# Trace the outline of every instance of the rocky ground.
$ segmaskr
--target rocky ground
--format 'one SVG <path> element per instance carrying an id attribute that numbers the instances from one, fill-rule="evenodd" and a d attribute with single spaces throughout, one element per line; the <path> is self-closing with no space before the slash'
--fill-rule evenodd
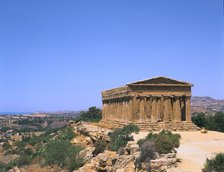
<path id="1" fill-rule="evenodd" d="M 142 164 L 142 168 L 137 168 L 135 163 L 137 159 L 138 159 L 140 155 L 140 151 L 139 147 L 137 143 L 138 139 L 136 139 L 133 141 L 129 141 L 124 150 L 124 154 L 120 155 L 112 151 L 106 150 L 102 153 L 101 153 L 96 156 L 92 156 L 95 149 L 93 145 L 94 142 L 99 139 L 109 142 L 110 140 L 108 134 L 111 130 L 100 127 L 96 125 L 82 122 L 72 125 L 74 131 L 78 136 L 71 141 L 73 144 L 80 143 L 86 148 L 79 153 L 84 158 L 83 162 L 85 163 L 84 166 L 74 172 L 100 172 L 98 171 L 105 172 L 146 172 L 147 164 Z M 157 154 L 157 158 L 155 160 L 151 160 L 150 166 L 154 172 L 165 172 L 169 169 L 175 168 L 177 164 L 177 159 L 176 154 L 177 153 L 173 152 L 168 154 L 162 155 Z M 145 132 L 140 132 L 140 135 L 136 134 L 135 136 L 144 136 L 141 134 Z"/>
<path id="2" fill-rule="evenodd" d="M 207 131 L 207 133 L 203 133 L 200 131 L 183 131 L 181 132 L 174 132 L 181 135 L 180 146 L 177 150 L 177 154 L 170 154 L 158 157 L 157 159 L 152 161 L 151 164 L 158 167 L 155 167 L 161 170 L 159 171 L 176 172 L 199 172 L 203 169 L 206 158 L 211 158 L 217 153 L 224 152 L 224 133 L 212 131 Z M 140 132 L 137 134 L 132 133 L 134 141 L 128 143 L 125 149 L 129 149 L 130 154 L 119 156 L 115 152 L 107 151 L 101 154 L 96 157 L 91 157 L 89 162 L 82 168 L 76 172 L 90 172 L 97 171 L 100 167 L 100 163 L 109 171 L 122 172 L 134 172 L 135 168 L 134 161 L 139 155 L 138 145 L 136 144 L 138 140 L 146 137 L 149 132 Z M 92 134 L 89 135 L 90 139 L 87 136 L 87 140 L 92 140 L 92 136 L 99 135 L 88 132 Z M 100 129 L 101 136 L 104 130 Z M 85 127 L 93 129 L 87 125 Z M 105 129 L 106 133 L 110 131 Z M 98 132 L 95 130 L 96 134 Z M 108 139 L 105 135 L 104 137 Z M 100 136 L 97 137 L 100 138 Z"/>

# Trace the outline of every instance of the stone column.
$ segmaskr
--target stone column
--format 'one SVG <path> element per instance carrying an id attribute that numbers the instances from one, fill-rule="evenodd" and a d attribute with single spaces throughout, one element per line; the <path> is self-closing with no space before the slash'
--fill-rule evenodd
<path id="1" fill-rule="evenodd" d="M 153 122 L 157 121 L 157 118 L 156 115 L 157 117 L 156 113 L 157 105 L 156 100 L 157 102 L 156 97 L 152 97 L 152 111 L 151 118 L 151 122 Z"/>
<path id="2" fill-rule="evenodd" d="M 110 102 L 110 119 L 113 119 L 113 117 L 116 113 L 114 111 L 114 107 L 113 109 L 114 103 L 115 102 Z"/>
<path id="3" fill-rule="evenodd" d="M 106 110 L 106 104 L 107 103 L 103 102 L 102 111 L 102 120 L 105 120 Z"/>
<path id="4" fill-rule="evenodd" d="M 110 117 L 110 102 L 108 101 L 106 113 L 106 117 L 107 115 L 106 119 L 109 119 Z"/>
<path id="5" fill-rule="evenodd" d="M 169 119 L 171 112 L 172 114 L 171 110 L 172 112 L 171 107 L 171 99 L 168 97 L 164 97 L 164 117 L 163 118 L 164 122 L 169 122 Z"/>
<path id="6" fill-rule="evenodd" d="M 139 121 L 140 119 L 140 98 L 139 96 L 136 100 L 136 107 L 135 116 L 135 120 Z"/>
<path id="7" fill-rule="evenodd" d="M 179 97 L 175 97 L 175 99 L 173 107 L 174 111 L 173 110 L 174 114 L 173 112 L 174 117 L 174 121 L 181 121 L 181 110 Z"/>
<path id="8" fill-rule="evenodd" d="M 164 115 L 164 97 L 162 95 L 161 100 L 161 108 L 160 113 L 161 115 L 160 116 L 162 121 L 163 121 Z"/>
<path id="9" fill-rule="evenodd" d="M 131 97 L 128 102 L 128 116 L 127 120 L 129 121 L 133 121 L 133 100 Z"/>
<path id="10" fill-rule="evenodd" d="M 186 114 L 186 121 L 191 122 L 191 106 L 190 97 L 186 97 L 185 101 L 187 102 L 185 102 L 186 108 L 185 112 Z"/>
<path id="11" fill-rule="evenodd" d="M 161 119 L 161 98 L 158 98 L 157 101 L 156 114 L 158 120 Z"/>
<path id="12" fill-rule="evenodd" d="M 112 106 L 111 109 L 113 111 L 113 115 L 116 115 L 118 111 L 118 108 L 117 103 L 118 102 L 114 101 Z"/>
<path id="13" fill-rule="evenodd" d="M 133 107 L 132 112 L 132 117 L 133 121 L 135 121 L 137 117 L 137 98 L 135 95 L 133 98 L 133 102 L 132 109 Z"/>
<path id="14" fill-rule="evenodd" d="M 152 98 L 151 97 L 147 97 L 146 100 L 146 115 L 147 121 L 151 121 L 151 110 Z"/>
<path id="15" fill-rule="evenodd" d="M 139 120 L 141 121 L 145 121 L 145 111 L 144 106 L 145 102 L 144 104 L 144 98 L 140 98 L 140 103 L 139 107 L 140 105 L 139 110 L 140 108 L 139 112 L 140 116 L 139 114 L 140 118 Z"/>
<path id="16" fill-rule="evenodd" d="M 129 113 L 128 115 L 128 102 L 129 101 L 125 100 L 125 114 L 124 112 L 125 117 L 125 121 L 126 123 L 129 119 L 128 118 Z"/>
<path id="17" fill-rule="evenodd" d="M 123 117 L 122 110 L 122 104 L 120 103 L 123 103 L 119 101 L 118 104 L 119 109 L 118 107 L 119 111 L 119 113 L 118 113 L 116 118 L 120 120 L 121 122 Z"/>
<path id="18" fill-rule="evenodd" d="M 126 121 L 126 100 L 123 100 L 123 121 Z"/>

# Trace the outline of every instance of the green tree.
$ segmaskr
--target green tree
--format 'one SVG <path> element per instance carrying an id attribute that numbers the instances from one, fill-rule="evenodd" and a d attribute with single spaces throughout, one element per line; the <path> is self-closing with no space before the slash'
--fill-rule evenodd
<path id="1" fill-rule="evenodd" d="M 206 123 L 206 119 L 205 114 L 201 113 L 199 114 L 198 114 L 192 117 L 192 122 L 196 125 L 201 128 L 204 127 L 205 127 Z"/>
<path id="2" fill-rule="evenodd" d="M 54 165 L 56 165 L 61 168 L 66 168 L 70 169 L 71 168 L 75 169 L 79 167 L 81 165 L 78 157 L 78 153 L 81 149 L 80 147 L 71 145 L 68 141 L 62 140 L 51 140 L 46 146 L 46 148 L 44 154 L 42 155 L 44 159 L 45 165 L 48 165 L 52 167 Z"/>
<path id="3" fill-rule="evenodd" d="M 97 108 L 94 106 L 92 107 L 91 107 L 87 110 L 89 111 L 83 111 L 81 112 L 79 117 L 75 119 L 77 121 L 75 122 L 82 121 L 87 121 L 96 122 L 100 121 L 102 117 L 102 113 L 101 109 Z"/>
<path id="4" fill-rule="evenodd" d="M 213 130 L 217 131 L 224 132 L 224 113 L 222 112 L 218 112 L 213 116 L 207 117 L 206 129 Z"/>
<path id="5" fill-rule="evenodd" d="M 206 116 L 206 115 L 202 113 L 198 114 L 193 117 L 192 118 L 193 123 L 200 127 L 204 127 L 209 130 L 220 131 L 220 132 L 224 132 L 224 112 L 218 112 L 213 116 Z"/>

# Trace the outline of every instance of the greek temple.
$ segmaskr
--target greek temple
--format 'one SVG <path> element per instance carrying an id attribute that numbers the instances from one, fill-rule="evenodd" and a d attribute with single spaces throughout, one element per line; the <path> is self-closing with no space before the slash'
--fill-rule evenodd
<path id="1" fill-rule="evenodd" d="M 104 91 L 102 91 L 102 101 L 103 105 L 102 110 L 102 122 L 120 125 L 125 125 L 131 123 L 138 125 L 142 130 L 159 130 L 163 129 L 180 130 L 197 130 L 196 126 L 191 122 L 191 87 L 194 86 L 190 83 L 176 80 L 164 77 L 156 77 L 154 78 L 148 79 L 135 82 L 129 83 L 124 86 Z"/>

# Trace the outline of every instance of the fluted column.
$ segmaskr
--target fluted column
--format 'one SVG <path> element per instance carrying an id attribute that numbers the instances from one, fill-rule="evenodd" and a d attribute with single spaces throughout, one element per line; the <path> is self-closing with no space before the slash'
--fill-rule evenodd
<path id="1" fill-rule="evenodd" d="M 149 96 L 146 100 L 146 117 L 148 121 L 151 121 L 151 110 L 152 98 L 150 97 Z"/>
<path id="2" fill-rule="evenodd" d="M 161 100 L 161 105 L 160 116 L 162 121 L 163 121 L 164 115 L 164 97 L 162 95 Z"/>
<path id="3" fill-rule="evenodd" d="M 157 101 L 155 97 L 153 97 L 152 100 L 152 110 L 151 121 L 153 122 L 157 121 L 157 116 L 156 118 L 157 114 L 156 116 L 157 103 L 156 101 Z"/>
<path id="4" fill-rule="evenodd" d="M 112 116 L 113 114 L 112 119 L 113 117 L 114 116 L 116 115 L 118 110 L 117 103 L 115 100 L 114 102 L 112 102 L 111 110 L 112 112 Z"/>
<path id="5" fill-rule="evenodd" d="M 140 107 L 138 108 L 140 108 L 139 112 L 140 116 L 139 114 L 140 118 L 140 119 L 138 120 L 143 121 L 145 120 L 145 116 L 144 103 L 144 98 L 140 98 Z"/>
<path id="6" fill-rule="evenodd" d="M 121 122 L 123 117 L 122 111 L 122 107 L 121 102 L 118 102 L 118 108 L 119 106 L 118 110 L 119 108 L 118 118 Z"/>
<path id="7" fill-rule="evenodd" d="M 128 103 L 128 119 L 129 121 L 133 121 L 133 99 L 131 98 Z"/>
<path id="8" fill-rule="evenodd" d="M 173 110 L 174 114 L 173 112 L 174 116 L 174 121 L 181 121 L 181 110 L 179 97 L 175 97 L 174 105 L 173 109 L 174 107 L 174 112 Z"/>
<path id="9" fill-rule="evenodd" d="M 125 99 L 123 102 L 123 109 L 124 121 L 126 121 L 127 115 L 127 103 Z"/>
<path id="10" fill-rule="evenodd" d="M 186 104 L 186 109 L 185 114 L 186 112 L 186 121 L 190 122 L 191 120 L 191 106 L 190 97 L 186 97 L 185 102 L 186 100 L 185 106 Z"/>
<path id="11" fill-rule="evenodd" d="M 140 119 L 140 98 L 139 96 L 136 100 L 136 109 L 135 120 L 139 121 Z"/>
<path id="12" fill-rule="evenodd" d="M 169 119 L 171 112 L 172 114 L 171 109 L 171 99 L 168 97 L 164 97 L 164 117 L 163 118 L 164 122 L 169 122 Z"/>
<path id="13" fill-rule="evenodd" d="M 128 102 L 128 101 L 125 101 L 125 120 L 126 122 L 129 121 L 129 114 L 128 107 L 129 109 Z"/>
<path id="14" fill-rule="evenodd" d="M 137 103 L 138 105 L 137 101 L 137 97 L 135 95 L 133 98 L 133 107 L 132 105 L 133 109 L 132 111 L 133 121 L 137 120 Z"/>
<path id="15" fill-rule="evenodd" d="M 161 119 L 161 99 L 159 98 L 158 97 L 157 102 L 156 113 L 157 119 Z"/>
<path id="16" fill-rule="evenodd" d="M 102 113 L 102 120 L 105 120 L 106 110 L 106 104 L 107 103 L 103 102 Z"/>
<path id="17" fill-rule="evenodd" d="M 111 106 L 109 101 L 108 100 L 107 110 L 106 115 L 107 113 L 107 119 L 110 119 L 110 112 L 111 114 L 110 110 L 110 106 Z"/>

